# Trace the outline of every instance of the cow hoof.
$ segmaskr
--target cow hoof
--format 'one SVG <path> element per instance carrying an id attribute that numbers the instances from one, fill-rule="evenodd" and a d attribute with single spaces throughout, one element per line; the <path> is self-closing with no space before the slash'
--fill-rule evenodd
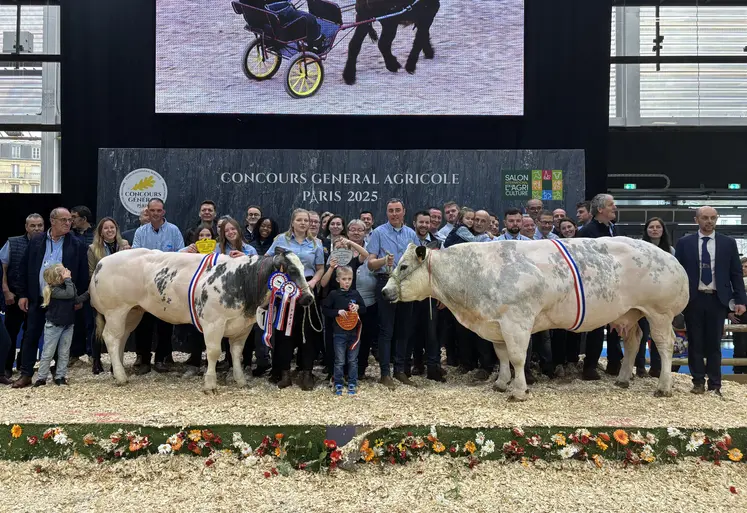
<path id="1" fill-rule="evenodd" d="M 508 388 L 508 384 L 504 384 L 496 382 L 495 382 L 493 386 L 493 390 L 500 392 L 506 392 Z"/>
<path id="2" fill-rule="evenodd" d="M 614 382 L 615 386 L 626 389 L 630 387 L 630 383 L 627 381 L 616 381 Z"/>
<path id="3" fill-rule="evenodd" d="M 657 389 L 654 394 L 654 397 L 672 397 L 672 395 L 673 395 L 671 390 L 667 391 L 659 390 Z"/>
<path id="4" fill-rule="evenodd" d="M 412 63 L 408 62 L 405 68 L 408 74 L 415 74 L 416 68 L 416 63 Z"/>
<path id="5" fill-rule="evenodd" d="M 203 391 L 206 395 L 210 395 L 211 394 L 216 395 L 217 393 L 217 387 L 213 388 L 204 388 Z"/>
<path id="6" fill-rule="evenodd" d="M 348 72 L 344 72 L 343 75 L 343 79 L 346 85 L 354 85 L 356 82 L 356 75 L 354 72 L 350 73 Z"/>
<path id="7" fill-rule="evenodd" d="M 425 49 L 423 50 L 424 58 L 427 59 L 433 59 L 435 55 L 435 53 L 433 49 L 432 48 L 430 49 Z"/>
<path id="8" fill-rule="evenodd" d="M 396 59 L 393 61 L 387 62 L 386 65 L 387 70 L 394 73 L 398 72 L 402 67 L 402 66 Z"/>
<path id="9" fill-rule="evenodd" d="M 513 393 L 506 399 L 510 402 L 522 402 L 526 401 L 529 397 L 529 392 L 525 392 L 522 394 L 517 393 Z"/>
<path id="10" fill-rule="evenodd" d="M 123 380 L 115 379 L 115 384 L 118 386 L 123 386 L 127 384 L 129 380 L 125 379 Z"/>

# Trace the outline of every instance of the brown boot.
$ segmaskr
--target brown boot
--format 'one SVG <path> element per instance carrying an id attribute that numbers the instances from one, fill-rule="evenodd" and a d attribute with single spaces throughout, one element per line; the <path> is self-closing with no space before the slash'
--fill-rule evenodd
<path id="1" fill-rule="evenodd" d="M 290 371 L 285 370 L 281 372 L 281 376 L 280 380 L 277 384 L 278 388 L 283 389 L 291 386 L 292 384 L 291 376 L 290 375 Z"/>
<path id="2" fill-rule="evenodd" d="M 384 376 L 380 378 L 379 383 L 385 386 L 391 390 L 395 390 L 396 386 L 393 379 L 389 376 Z"/>
<path id="3" fill-rule="evenodd" d="M 429 367 L 427 370 L 427 379 L 432 380 L 438 382 L 446 382 L 444 375 L 441 371 L 441 369 L 437 367 Z"/>
<path id="4" fill-rule="evenodd" d="M 406 385 L 415 387 L 416 385 L 415 383 L 410 380 L 410 379 L 405 373 L 401 372 L 397 372 L 394 374 L 394 378 L 402 383 Z"/>
<path id="5" fill-rule="evenodd" d="M 314 386 L 314 380 L 313 376 L 312 371 L 302 371 L 300 378 L 300 388 L 305 391 L 309 391 L 313 390 Z"/>
<path id="6" fill-rule="evenodd" d="M 12 383 L 12 388 L 16 389 L 21 388 L 25 388 L 31 385 L 32 385 L 32 378 L 29 376 L 22 376 Z"/>

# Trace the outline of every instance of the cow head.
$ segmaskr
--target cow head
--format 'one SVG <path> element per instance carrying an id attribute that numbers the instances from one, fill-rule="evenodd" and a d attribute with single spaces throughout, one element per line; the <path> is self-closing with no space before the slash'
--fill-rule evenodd
<path id="1" fill-rule="evenodd" d="M 299 304 L 305 306 L 311 304 L 314 298 L 313 294 L 304 276 L 304 268 L 300 259 L 292 252 L 282 248 L 277 248 L 273 257 L 273 265 L 276 270 L 283 272 L 298 286 L 301 292 L 301 296 L 298 300 Z"/>
<path id="2" fill-rule="evenodd" d="M 393 302 L 401 301 L 406 302 L 417 301 L 427 298 L 432 293 L 428 273 L 429 253 L 434 250 L 424 246 L 416 246 L 411 243 L 406 250 L 382 291 L 383 298 Z"/>

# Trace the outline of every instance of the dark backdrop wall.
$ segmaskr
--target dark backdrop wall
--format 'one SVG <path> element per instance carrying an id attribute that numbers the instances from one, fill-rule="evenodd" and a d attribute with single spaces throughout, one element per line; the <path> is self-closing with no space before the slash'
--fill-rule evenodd
<path id="1" fill-rule="evenodd" d="M 737 182 L 747 189 L 747 129 L 743 128 L 711 128 L 670 129 L 643 129 L 611 130 L 609 140 L 609 150 L 607 170 L 609 174 L 665 174 L 671 179 L 671 188 L 697 188 L 701 187 L 725 189 L 729 183 Z M 661 180 L 650 178 L 634 179 L 610 179 L 608 187 L 621 188 L 623 183 L 635 182 L 639 188 L 663 187 Z"/>
<path id="2" fill-rule="evenodd" d="M 3 198 L 8 212 L 0 238 L 18 232 L 28 211 L 48 212 L 55 205 L 96 204 L 97 148 L 112 147 L 220 148 L 423 149 L 584 149 L 586 153 L 586 188 L 588 195 L 605 189 L 607 153 L 611 0 L 577 0 L 568 3 L 555 0 L 526 0 L 525 116 L 513 118 L 469 117 L 417 118 L 225 116 L 156 116 L 154 112 L 155 62 L 155 0 L 77 0 L 62 2 L 62 196 L 8 195 Z"/>

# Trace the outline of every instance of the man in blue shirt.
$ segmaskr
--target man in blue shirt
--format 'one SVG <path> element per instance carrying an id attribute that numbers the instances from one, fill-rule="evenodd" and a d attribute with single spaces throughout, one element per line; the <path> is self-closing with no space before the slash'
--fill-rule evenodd
<path id="1" fill-rule="evenodd" d="M 436 238 L 442 242 L 444 242 L 453 229 L 459 215 L 459 205 L 454 201 L 447 201 L 444 205 L 444 213 L 447 222 L 445 226 L 440 229 L 436 234 Z"/>
<path id="2" fill-rule="evenodd" d="M 154 326 L 157 331 L 157 338 L 154 369 L 158 372 L 166 372 L 170 370 L 167 364 L 172 362 L 172 340 L 173 326 L 146 312 L 135 331 L 138 359 L 141 360 L 136 372 L 139 376 L 151 372 L 152 341 Z M 184 247 L 184 241 L 180 230 L 165 219 L 165 212 L 164 203 L 161 199 L 153 198 L 148 203 L 148 211 L 150 222 L 138 228 L 134 237 L 133 248 L 143 248 L 168 252 L 176 252 Z"/>
<path id="3" fill-rule="evenodd" d="M 537 219 L 537 227 L 534 238 L 536 240 L 550 239 L 548 240 L 558 239 L 559 237 L 552 232 L 554 224 L 554 219 L 553 215 L 550 211 L 543 210 L 539 215 Z"/>
<path id="4" fill-rule="evenodd" d="M 520 210 L 515 208 L 507 210 L 504 214 L 504 223 L 506 228 L 506 232 L 495 239 L 497 240 L 532 240 L 520 234 L 523 221 L 523 216 Z"/>
<path id="5" fill-rule="evenodd" d="M 43 332 L 46 319 L 46 311 L 42 306 L 42 292 L 45 285 L 43 274 L 48 267 L 61 263 L 71 271 L 72 279 L 79 294 L 86 292 L 88 287 L 87 249 L 76 235 L 70 233 L 72 217 L 66 208 L 55 208 L 50 215 L 51 228 L 48 232 L 35 235 L 29 242 L 24 254 L 21 264 L 18 297 L 18 307 L 28 314 L 27 327 L 22 344 L 22 356 L 21 377 L 13 383 L 13 388 L 24 388 L 31 385 L 38 348 L 38 341 Z"/>
<path id="6" fill-rule="evenodd" d="M 380 328 L 378 344 L 378 354 L 381 374 L 380 383 L 391 389 L 396 387 L 390 375 L 390 364 L 392 344 L 394 338 L 394 377 L 404 384 L 414 386 L 405 370 L 408 338 L 410 331 L 413 303 L 406 302 L 393 303 L 385 299 L 381 293 L 389 278 L 410 243 L 419 245 L 419 240 L 415 231 L 403 223 L 406 212 L 402 200 L 394 198 L 387 202 L 387 214 L 388 222 L 376 228 L 372 233 L 366 248 L 370 255 L 368 262 L 369 269 L 375 272 L 377 278 L 376 293 Z"/>

